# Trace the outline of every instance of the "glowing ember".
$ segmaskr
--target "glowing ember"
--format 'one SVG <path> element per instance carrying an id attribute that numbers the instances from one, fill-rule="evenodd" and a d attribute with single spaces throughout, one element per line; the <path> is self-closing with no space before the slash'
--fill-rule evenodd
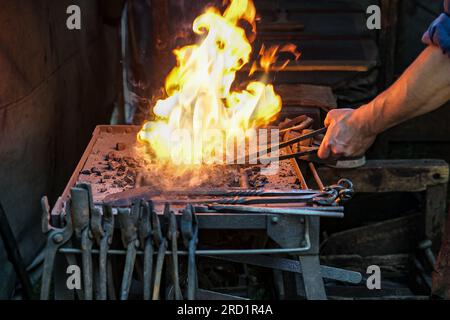
<path id="1" fill-rule="evenodd" d="M 202 37 L 202 41 L 198 44 L 186 46 L 174 51 L 178 64 L 167 77 L 165 84 L 166 99 L 158 101 L 152 110 L 157 117 L 155 121 L 147 122 L 137 136 L 140 141 L 146 143 L 150 146 L 152 157 L 161 163 L 165 162 L 188 165 L 193 164 L 210 163 L 212 158 L 221 157 L 220 152 L 236 139 L 244 137 L 247 130 L 269 124 L 277 115 L 281 109 L 281 98 L 275 93 L 272 85 L 259 81 L 249 82 L 245 90 L 240 91 L 231 89 L 237 73 L 250 59 L 252 48 L 243 29 L 238 24 L 241 19 L 250 23 L 255 31 L 255 20 L 256 10 L 251 0 L 232 0 L 223 14 L 216 8 L 210 8 L 203 14 L 196 18 L 193 24 L 193 31 Z M 279 48 L 268 50 L 270 61 L 261 59 L 261 66 L 267 71 L 275 60 L 275 55 Z M 284 51 L 296 50 L 292 48 L 284 47 Z"/>

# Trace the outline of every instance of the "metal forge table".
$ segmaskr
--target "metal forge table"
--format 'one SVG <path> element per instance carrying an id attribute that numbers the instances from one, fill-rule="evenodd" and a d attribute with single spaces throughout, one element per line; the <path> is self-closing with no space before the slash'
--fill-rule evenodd
<path id="1" fill-rule="evenodd" d="M 362 277 L 359 273 L 319 265 L 319 242 L 320 216 L 327 216 L 328 212 L 336 211 L 333 207 L 310 206 L 311 211 L 300 214 L 277 214 L 269 212 L 247 212 L 203 210 L 193 210 L 194 206 L 180 207 L 154 207 L 148 196 L 133 194 L 137 176 L 127 173 L 111 159 L 136 143 L 136 134 L 140 128 L 132 126 L 97 126 L 89 144 L 63 193 L 51 211 L 45 196 L 42 201 L 43 213 L 43 231 L 48 237 L 44 266 L 41 299 L 50 299 L 51 283 L 54 282 L 54 299 L 128 299 L 134 273 L 140 281 L 144 299 L 160 299 L 161 279 L 170 279 L 165 291 L 165 299 L 241 299 L 240 297 L 204 290 L 198 287 L 195 256 L 205 256 L 278 270 L 278 275 L 289 272 L 295 275 L 298 293 L 309 299 L 326 299 L 323 278 L 350 283 L 359 283 Z M 251 248 L 213 248 L 201 238 L 198 242 L 198 230 L 263 230 L 272 242 L 271 247 Z M 67 265 L 82 267 L 82 288 L 68 289 Z M 179 258 L 187 260 L 186 284 L 181 284 Z M 128 204 L 112 205 L 110 200 L 131 193 Z M 113 257 L 124 258 L 123 266 L 114 265 Z M 136 164 L 128 158 L 129 167 L 136 168 Z M 135 268 L 136 261 L 142 261 L 142 268 Z M 118 268 L 123 272 L 116 284 Z M 122 159 L 127 160 L 126 154 L 122 154 Z"/>

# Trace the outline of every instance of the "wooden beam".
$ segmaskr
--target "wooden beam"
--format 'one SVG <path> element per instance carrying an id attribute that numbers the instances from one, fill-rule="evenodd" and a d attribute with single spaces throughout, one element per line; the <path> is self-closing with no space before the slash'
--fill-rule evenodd
<path id="1" fill-rule="evenodd" d="M 318 107 L 328 111 L 337 107 L 337 102 L 336 98 L 333 93 L 331 88 L 327 86 L 323 86 L 299 84 L 284 84 L 282 85 L 276 85 L 275 90 L 282 98 L 283 106 L 293 106 L 314 107 Z"/>
<path id="2" fill-rule="evenodd" d="M 425 215 L 425 230 L 424 230 L 426 238 L 432 240 L 433 246 L 433 251 L 437 252 L 441 245 L 441 242 L 448 214 L 446 210 L 447 190 L 447 185 L 445 182 L 444 184 L 434 185 L 429 187 L 426 192 Z"/>
<path id="3" fill-rule="evenodd" d="M 300 72 L 323 71 L 332 71 L 355 72 L 366 72 L 370 70 L 374 66 L 374 62 L 368 61 L 353 61 L 349 60 L 337 61 L 328 61 L 314 60 L 308 61 L 304 60 L 300 62 L 293 62 L 289 63 L 286 67 L 281 70 L 278 69 L 282 66 L 276 64 L 272 67 L 279 72 Z M 252 65 L 248 64 L 242 68 L 242 72 L 249 72 Z M 263 71 L 261 67 L 257 66 L 257 72 L 261 72 Z"/>
<path id="4" fill-rule="evenodd" d="M 423 228 L 419 229 L 421 233 L 419 237 L 432 240 L 434 250 L 436 253 L 440 245 L 447 214 L 446 208 L 447 190 L 447 184 L 449 180 L 449 165 L 443 160 L 437 160 L 421 159 L 419 160 L 369 160 L 364 167 L 353 169 L 338 169 L 323 167 L 319 169 L 319 174 L 322 178 L 328 184 L 334 183 L 339 177 L 344 177 L 350 179 L 354 184 L 356 192 L 368 193 L 389 192 L 425 192 L 425 209 L 421 220 Z"/>
<path id="5" fill-rule="evenodd" d="M 429 187 L 448 183 L 449 177 L 449 168 L 447 163 L 443 160 L 422 159 L 418 160 L 368 160 L 364 167 L 353 169 L 340 169 L 328 167 L 322 167 L 318 169 L 319 174 L 326 184 L 335 183 L 337 178 L 342 177 L 350 179 L 354 184 L 356 192 L 370 193 L 375 192 L 415 192 L 426 191 Z"/>
<path id="6" fill-rule="evenodd" d="M 392 84 L 394 80 L 395 62 L 395 57 L 397 41 L 397 36 L 399 13 L 400 0 L 381 0 L 382 22 L 382 26 L 379 37 L 380 49 L 380 57 L 382 64 L 382 70 L 379 81 L 380 89 L 381 91 Z"/>

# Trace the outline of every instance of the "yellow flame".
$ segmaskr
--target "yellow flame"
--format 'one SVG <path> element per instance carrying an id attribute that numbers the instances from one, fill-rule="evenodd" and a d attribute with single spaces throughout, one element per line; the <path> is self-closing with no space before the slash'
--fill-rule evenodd
<path id="1" fill-rule="evenodd" d="M 194 163 L 193 158 L 201 157 L 203 162 L 207 161 L 213 151 L 222 148 L 224 141 L 231 141 L 247 130 L 268 124 L 274 119 L 281 109 L 281 98 L 275 93 L 272 85 L 258 81 L 250 82 L 244 90 L 239 91 L 231 89 L 237 73 L 250 59 L 252 48 L 245 34 L 245 30 L 238 25 L 241 20 L 249 21 L 255 32 L 255 22 L 256 10 L 251 0 L 232 0 L 223 15 L 215 8 L 211 8 L 194 20 L 193 32 L 204 37 L 200 43 L 183 47 L 174 51 L 178 63 L 167 77 L 165 84 L 166 98 L 157 102 L 153 109 L 156 120 L 145 123 L 138 135 L 139 141 L 146 143 L 150 146 L 153 156 L 159 161 L 171 161 L 175 159 L 186 164 Z M 192 140 L 200 139 L 200 144 L 173 143 L 173 133 L 182 129 Z M 220 131 L 220 135 L 211 135 L 210 130 Z"/>
<path id="2" fill-rule="evenodd" d="M 263 44 L 259 52 L 259 56 L 261 57 L 259 61 L 259 65 L 262 70 L 267 73 L 270 71 L 280 71 L 286 68 L 290 61 L 291 60 L 286 60 L 283 64 L 277 67 L 274 66 L 278 59 L 278 52 L 284 52 L 292 54 L 295 58 L 296 61 L 300 59 L 301 55 L 301 51 L 298 51 L 297 46 L 293 44 L 287 44 L 282 47 L 278 45 L 271 46 L 267 49 Z M 249 72 L 249 76 L 253 75 L 258 69 L 258 65 L 256 61 L 252 65 Z"/>

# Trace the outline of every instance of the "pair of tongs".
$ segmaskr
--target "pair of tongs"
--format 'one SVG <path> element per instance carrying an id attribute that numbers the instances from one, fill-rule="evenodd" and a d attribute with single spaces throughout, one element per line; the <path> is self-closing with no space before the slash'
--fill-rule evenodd
<path id="1" fill-rule="evenodd" d="M 273 157 L 261 157 L 260 154 L 267 154 L 274 150 L 279 150 L 306 140 L 311 139 L 319 135 L 326 134 L 327 128 L 321 128 L 319 129 L 283 142 L 275 146 L 271 146 L 266 149 L 255 153 L 248 156 L 249 159 L 256 159 L 257 161 L 262 159 L 266 162 L 275 162 L 295 158 L 302 160 L 312 161 L 316 162 L 320 162 L 320 160 L 317 156 L 317 152 L 320 147 L 304 147 L 305 150 L 299 152 L 282 155 L 280 155 Z M 285 132 L 294 129 L 292 128 L 283 129 Z"/>

